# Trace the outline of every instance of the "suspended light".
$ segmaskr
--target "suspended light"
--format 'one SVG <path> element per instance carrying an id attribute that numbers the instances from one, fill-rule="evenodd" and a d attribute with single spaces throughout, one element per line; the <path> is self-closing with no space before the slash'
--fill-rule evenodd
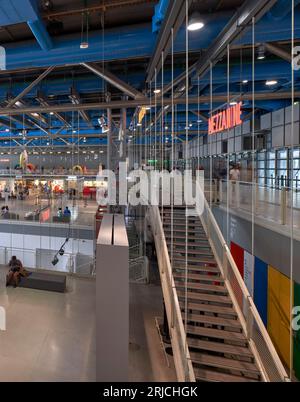
<path id="1" fill-rule="evenodd" d="M 265 57 L 265 47 L 266 46 L 263 45 L 259 46 L 258 50 L 258 54 L 257 58 L 258 60 L 262 60 L 265 59 L 266 55 Z"/>
<path id="2" fill-rule="evenodd" d="M 250 81 L 246 80 L 243 80 L 242 83 L 244 84 L 246 84 Z"/>
<path id="3" fill-rule="evenodd" d="M 199 13 L 197 12 L 196 12 L 192 14 L 189 20 L 188 27 L 186 28 L 190 31 L 196 31 L 202 29 L 204 26 L 204 24 Z"/>
<path id="4" fill-rule="evenodd" d="M 276 80 L 267 80 L 265 84 L 267 86 L 273 86 L 277 84 L 279 82 Z"/>
<path id="5" fill-rule="evenodd" d="M 154 94 L 158 94 L 161 93 L 161 89 L 156 89 L 152 92 L 154 92 Z"/>
<path id="6" fill-rule="evenodd" d="M 82 23 L 81 40 L 80 49 L 85 49 L 89 48 L 89 13 L 82 13 Z M 86 34 L 84 31 L 84 26 L 86 22 Z"/>

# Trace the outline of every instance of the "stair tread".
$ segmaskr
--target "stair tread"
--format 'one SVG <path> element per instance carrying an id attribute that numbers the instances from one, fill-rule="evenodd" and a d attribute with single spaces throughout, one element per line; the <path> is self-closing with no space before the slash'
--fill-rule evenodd
<path id="1" fill-rule="evenodd" d="M 206 340 L 188 338 L 188 344 L 190 348 L 192 348 L 221 353 L 237 356 L 251 358 L 249 357 L 253 358 L 253 356 L 251 350 L 247 347 L 238 346 L 226 344 L 226 343 L 206 341 Z"/>
<path id="2" fill-rule="evenodd" d="M 209 315 L 197 314 L 188 314 L 187 317 L 188 321 L 191 322 L 201 323 L 205 324 L 218 325 L 226 327 L 232 327 L 242 329 L 240 322 L 238 320 L 230 319 L 225 319 L 221 317 L 217 317 Z M 185 314 L 183 314 L 183 318 L 185 322 Z"/>
<path id="3" fill-rule="evenodd" d="M 187 250 L 187 254 L 192 255 L 204 255 L 213 257 L 213 253 L 210 251 L 200 250 L 196 250 L 188 248 Z M 185 249 L 181 249 L 175 248 L 173 250 L 174 253 L 181 253 L 186 254 L 186 250 Z M 170 246 L 168 246 L 168 249 L 170 249 Z"/>
<path id="4" fill-rule="evenodd" d="M 189 237 L 189 241 L 191 240 L 195 241 L 195 244 L 199 244 L 199 245 L 206 244 L 210 246 L 210 245 L 207 239 L 203 237 L 202 238 L 196 237 Z M 179 245 L 185 245 L 185 242 L 179 242 L 175 239 L 185 240 L 186 238 L 186 236 L 181 236 L 173 234 L 173 243 L 175 243 Z M 165 233 L 165 236 L 167 243 L 171 243 L 172 236 L 170 235 L 166 235 Z M 194 243 L 192 243 L 193 244 L 194 246 Z"/>
<path id="5" fill-rule="evenodd" d="M 193 233 L 202 234 L 204 239 L 205 237 L 207 240 L 206 234 L 203 230 L 199 230 L 193 229 L 188 228 L 187 231 L 189 233 Z M 186 229 L 181 229 L 174 227 L 173 226 L 173 232 L 184 233 L 186 233 Z M 170 232 L 172 229 L 171 227 L 164 227 L 164 231 L 166 232 Z"/>
<path id="6" fill-rule="evenodd" d="M 196 368 L 194 368 L 195 376 L 197 380 L 209 381 L 210 382 L 258 382 L 259 380 L 250 379 L 246 377 L 232 375 L 215 371 Z"/>
<path id="7" fill-rule="evenodd" d="M 199 336 L 208 337 L 233 341 L 238 341 L 247 342 L 245 335 L 241 333 L 224 330 L 208 328 L 197 326 L 187 325 L 186 328 L 188 334 L 198 335 Z"/>
<path id="8" fill-rule="evenodd" d="M 192 257 L 188 256 L 187 260 L 189 261 L 187 262 L 212 263 L 216 264 L 216 262 L 215 260 L 211 258 L 201 257 L 202 258 L 196 257 Z M 184 255 L 177 255 L 177 253 L 173 253 L 173 261 L 186 261 L 186 256 Z"/>
<path id="9" fill-rule="evenodd" d="M 197 223 L 187 222 L 187 225 L 186 222 L 181 223 L 175 221 L 169 220 L 165 220 L 164 218 L 163 223 L 164 226 L 170 226 L 173 222 L 173 226 L 181 227 L 185 227 L 187 226 L 188 228 L 193 227 L 191 228 L 198 227 L 202 229 L 203 229 L 202 225 L 199 223 Z M 204 233 L 204 230 L 203 231 Z"/>
<path id="10" fill-rule="evenodd" d="M 187 309 L 189 310 L 205 312 L 210 312 L 215 314 L 228 315 L 232 316 L 237 317 L 237 314 L 232 307 L 227 307 L 214 305 L 210 304 L 198 303 L 187 302 Z M 179 301 L 179 302 L 181 309 L 185 311 L 185 302 L 181 301 Z"/>
<path id="11" fill-rule="evenodd" d="M 253 374 L 260 375 L 260 372 L 255 364 L 253 363 L 232 359 L 216 356 L 206 354 L 198 352 L 191 352 L 190 354 L 192 361 L 198 364 L 208 365 L 214 367 L 216 367 L 224 369 L 228 369 L 237 370 L 245 373 L 249 373 Z"/>
<path id="12" fill-rule="evenodd" d="M 223 304 L 229 304 L 233 305 L 231 300 L 228 296 L 216 295 L 212 295 L 203 293 L 195 292 L 187 292 L 187 294 L 186 295 L 184 291 L 177 290 L 177 293 L 178 297 L 185 298 L 187 295 L 187 297 L 189 301 L 194 300 L 206 301 L 218 303 Z"/>
<path id="13" fill-rule="evenodd" d="M 211 248 L 211 247 L 208 241 L 200 241 L 199 243 L 197 239 L 195 239 L 195 242 L 188 242 L 188 247 L 196 247 Z M 186 246 L 186 242 L 179 242 L 173 239 L 173 245 L 178 246 Z M 167 240 L 167 244 L 170 245 L 171 245 L 171 240 Z M 207 244 L 204 246 L 205 242 Z M 185 237 L 182 238 L 185 239 Z"/>
<path id="14" fill-rule="evenodd" d="M 224 282 L 224 280 L 222 277 L 215 275 L 211 275 L 197 274 L 187 273 L 187 277 L 190 280 L 200 281 L 217 282 Z M 173 275 L 174 278 L 183 279 L 185 279 L 186 277 L 186 273 L 184 272 L 180 273 L 174 272 Z"/>
<path id="15" fill-rule="evenodd" d="M 216 266 L 210 267 L 212 266 L 208 266 L 202 265 L 203 266 L 198 265 L 192 266 L 194 265 L 188 265 L 187 268 L 188 271 L 199 272 L 204 272 L 219 273 L 220 275 L 220 270 Z M 174 264 L 173 267 L 174 269 L 179 270 L 186 270 L 186 267 L 181 265 Z"/>
<path id="16" fill-rule="evenodd" d="M 184 288 L 202 291 L 208 291 L 225 294 L 224 293 L 228 294 L 228 292 L 225 286 L 221 285 L 212 285 L 199 283 L 195 283 L 187 282 L 187 285 L 184 281 L 175 280 L 175 284 L 177 289 Z"/>

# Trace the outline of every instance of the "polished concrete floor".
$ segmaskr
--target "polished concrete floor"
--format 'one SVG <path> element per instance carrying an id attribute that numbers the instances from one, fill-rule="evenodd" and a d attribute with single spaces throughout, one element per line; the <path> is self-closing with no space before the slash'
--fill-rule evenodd
<path id="1" fill-rule="evenodd" d="M 95 295 L 95 281 L 86 279 L 68 278 L 68 289 L 65 294 L 18 288 L 5 288 L 5 277 L 7 268 L 0 267 L 0 306 L 5 307 L 7 323 L 5 331 L 0 331 L 0 382 L 8 381 L 13 382 L 25 381 L 34 382 L 95 381 L 96 370 Z M 131 285 L 130 298 L 130 344 L 129 381 L 164 381 L 175 380 L 175 373 L 171 357 L 169 369 L 160 343 L 160 339 L 155 326 L 155 316 L 162 316 L 162 297 L 160 287 L 151 285 Z"/>
<path id="2" fill-rule="evenodd" d="M 31 381 L 35 382 L 44 381 L 95 381 L 95 356 L 95 282 L 89 280 L 68 278 L 68 292 L 64 294 L 19 288 L 4 288 L 5 271 L 2 267 L 1 272 L 0 303 L 6 310 L 7 323 L 6 331 L 0 332 L 0 381 Z"/>
<path id="3" fill-rule="evenodd" d="M 52 217 L 57 215 L 58 208 L 64 209 L 67 205 L 71 211 L 71 220 L 72 224 L 82 226 L 89 226 L 94 228 L 95 215 L 98 207 L 97 202 L 89 199 L 86 206 L 83 200 L 77 200 L 73 205 L 73 201 L 68 199 L 66 196 L 62 198 L 56 199 L 51 200 L 51 216 L 48 222 L 52 222 Z M 39 208 L 40 206 L 45 207 L 48 205 L 48 201 L 46 199 L 42 199 L 39 205 L 36 204 L 36 197 L 32 195 L 33 196 L 26 197 L 23 201 L 19 200 L 9 200 L 6 204 L 4 200 L 0 200 L 0 208 L 7 204 L 9 208 L 10 212 L 14 213 L 19 214 L 21 221 L 25 220 L 25 216 L 28 212 L 32 212 Z"/>

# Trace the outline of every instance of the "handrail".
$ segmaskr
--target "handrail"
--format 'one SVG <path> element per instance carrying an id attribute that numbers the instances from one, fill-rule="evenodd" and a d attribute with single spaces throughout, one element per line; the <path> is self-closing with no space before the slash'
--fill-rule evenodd
<path id="1" fill-rule="evenodd" d="M 151 206 L 150 209 L 151 224 L 157 251 L 157 256 L 160 273 L 165 306 L 169 325 L 170 335 L 172 345 L 174 361 L 178 382 L 195 382 L 195 376 L 189 352 L 186 333 L 184 327 L 173 275 L 167 246 L 158 206 Z"/>
<path id="2" fill-rule="evenodd" d="M 251 320 L 249 316 L 251 314 L 260 333 L 268 352 L 269 356 L 273 360 L 274 368 L 276 368 L 279 378 L 283 381 L 289 381 L 289 379 L 285 369 L 281 361 L 270 337 L 263 323 L 253 300 L 242 278 L 228 246 L 205 197 L 201 189 L 200 188 L 202 198 L 203 196 L 204 210 L 207 212 L 208 220 L 207 224 L 201 213 L 197 212 L 202 223 L 208 234 L 208 224 L 209 222 L 211 230 L 211 224 L 215 232 L 232 271 L 236 281 L 242 293 L 244 299 L 248 304 L 248 310 L 247 308 L 248 315 L 247 320 Z M 252 340 L 253 324 L 250 331 L 246 322 L 243 326 L 246 330 L 246 334 L 251 342 L 250 345 L 258 362 L 258 366 L 262 368 L 265 374 L 264 377 L 266 381 L 270 381 L 268 376 L 269 368 L 264 363 L 264 358 L 261 354 L 256 346 L 255 341 Z M 231 289 L 232 300 L 235 307 L 240 313 L 239 316 L 244 316 L 241 313 L 241 307 L 237 301 L 233 290 Z M 226 270 L 222 270 L 225 280 L 228 280 L 228 267 Z M 209 238 L 210 242 L 213 242 L 211 235 Z M 214 251 L 217 248 L 213 247 Z"/>

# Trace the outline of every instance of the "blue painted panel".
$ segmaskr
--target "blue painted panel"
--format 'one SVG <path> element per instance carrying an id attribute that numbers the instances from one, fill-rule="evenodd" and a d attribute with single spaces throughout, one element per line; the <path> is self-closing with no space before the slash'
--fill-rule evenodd
<path id="1" fill-rule="evenodd" d="M 267 328 L 267 314 L 268 292 L 268 265 L 256 257 L 255 260 L 254 286 L 254 301 L 262 319 L 262 320 Z"/>

